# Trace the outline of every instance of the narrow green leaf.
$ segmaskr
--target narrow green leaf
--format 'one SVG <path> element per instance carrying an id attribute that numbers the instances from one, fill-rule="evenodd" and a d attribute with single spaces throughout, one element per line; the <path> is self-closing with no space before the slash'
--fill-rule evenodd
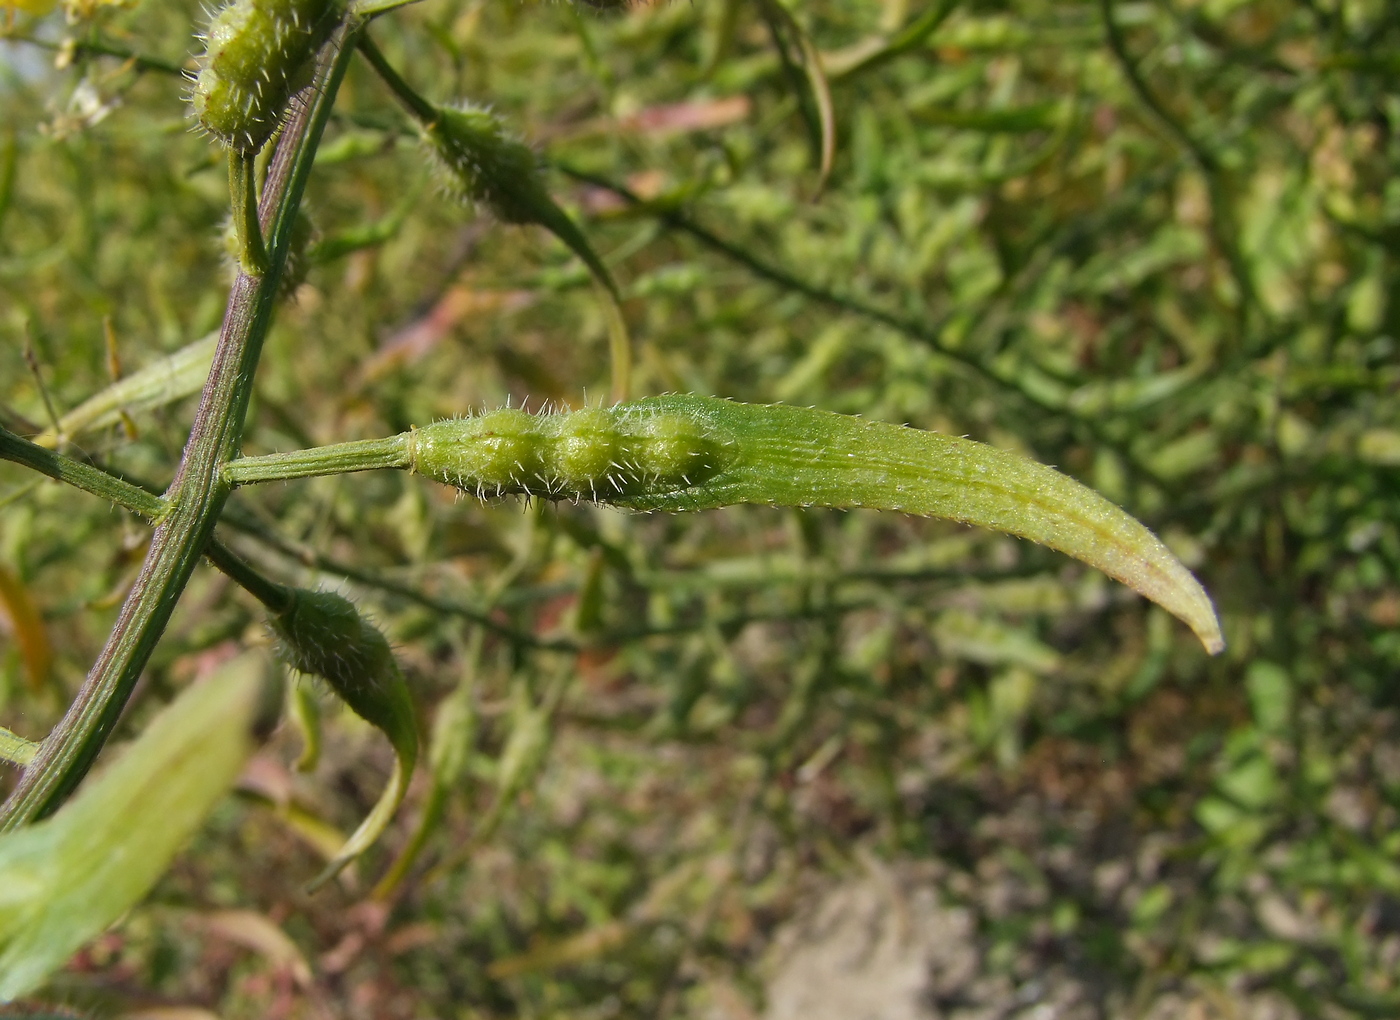
<path id="1" fill-rule="evenodd" d="M 829 83 L 819 51 L 799 22 L 779 0 L 759 0 L 759 10 L 770 29 L 783 64 L 792 73 L 799 73 L 805 78 L 815 110 L 813 129 L 819 164 L 818 196 L 824 188 L 833 167 L 835 148 L 835 118 Z M 796 59 L 789 49 L 789 45 L 796 49 Z"/>
<path id="2" fill-rule="evenodd" d="M 207 377 L 217 340 L 217 334 L 210 334 L 114 383 L 88 399 L 59 420 L 59 434 L 49 431 L 35 438 L 37 444 L 51 448 L 63 440 L 71 440 L 84 433 L 118 424 L 123 412 L 132 414 L 161 407 L 199 392 Z"/>
<path id="3" fill-rule="evenodd" d="M 0 1002 L 10 1001 L 36 988 L 78 948 L 142 899 L 238 774 L 253 745 L 252 731 L 259 715 L 267 669 L 263 656 L 250 652 L 221 667 L 214 676 L 187 689 L 156 718 L 121 757 L 51 818 L 0 837 Z"/>
<path id="4" fill-rule="evenodd" d="M 309 684 L 293 684 L 289 686 L 288 714 L 302 741 L 301 752 L 294 766 L 298 772 L 313 772 L 319 763 L 322 744 L 320 708 L 315 692 Z"/>
<path id="5" fill-rule="evenodd" d="M 452 792 L 459 789 L 476 739 L 478 719 L 475 703 L 476 660 L 480 653 L 481 637 L 478 630 L 470 660 L 474 664 L 467 668 L 456 688 L 440 704 L 433 722 L 428 754 L 431 783 L 416 827 L 396 859 L 376 884 L 370 896 L 376 900 L 386 901 L 392 898 L 441 820 Z"/>

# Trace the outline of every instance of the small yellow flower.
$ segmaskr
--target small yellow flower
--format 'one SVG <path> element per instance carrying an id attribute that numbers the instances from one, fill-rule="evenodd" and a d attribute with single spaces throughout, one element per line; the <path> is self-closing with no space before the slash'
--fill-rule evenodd
<path id="1" fill-rule="evenodd" d="M 56 6 L 56 0 L 0 0 L 0 8 L 6 12 L 7 20 L 12 20 L 15 12 L 36 17 L 42 17 L 51 12 Z"/>

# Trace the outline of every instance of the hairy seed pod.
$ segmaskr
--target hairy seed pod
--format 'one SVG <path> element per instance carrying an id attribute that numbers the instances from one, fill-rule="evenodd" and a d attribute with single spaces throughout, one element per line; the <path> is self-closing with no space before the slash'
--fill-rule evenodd
<path id="1" fill-rule="evenodd" d="M 425 127 L 424 138 L 443 168 L 443 180 L 448 191 L 459 200 L 484 205 L 503 221 L 510 223 L 546 223 L 547 211 L 555 207 L 541 178 L 538 158 L 528 146 L 508 134 L 501 120 L 488 109 L 466 105 L 461 107 L 438 107 L 436 121 Z"/>
<path id="2" fill-rule="evenodd" d="M 944 518 L 1024 537 L 1082 560 L 1155 601 L 1190 625 L 1212 655 L 1225 647 L 1219 621 L 1206 590 L 1168 548 L 1136 519 L 1077 481 L 1021 455 L 962 438 L 800 407 L 745 404 L 692 394 L 674 394 L 618 404 L 604 410 L 532 415 L 516 410 L 442 422 L 394 437 L 234 461 L 225 467 L 225 478 L 236 484 L 386 467 L 407 468 L 485 498 L 510 493 L 597 501 L 641 511 L 688 512 L 740 504 L 877 509 Z"/>
<path id="3" fill-rule="evenodd" d="M 413 702 L 404 677 L 383 634 L 362 617 L 352 602 L 333 592 L 289 589 L 287 606 L 271 618 L 271 626 L 281 640 L 285 659 L 294 669 L 323 677 L 351 709 L 386 734 L 396 753 L 396 765 L 378 803 L 311 886 L 318 887 L 371 845 L 384 831 L 405 794 L 418 755 L 418 739 Z"/>
<path id="4" fill-rule="evenodd" d="M 573 499 L 614 500 L 647 492 L 666 492 L 699 484 L 719 473 L 730 460 L 731 439 L 703 419 L 637 402 L 612 408 L 538 415 L 507 408 L 472 417 L 438 422 L 413 432 L 410 465 L 417 472 L 484 498 L 511 493 Z"/>
<path id="5" fill-rule="evenodd" d="M 242 155 L 257 154 L 281 123 L 293 92 L 310 81 L 311 57 L 334 23 L 336 0 L 235 0 L 218 12 L 209 28 L 192 96 L 193 110 L 202 127 Z"/>
<path id="6" fill-rule="evenodd" d="M 443 422 L 414 432 L 407 443 L 407 464 L 425 475 L 485 497 L 508 493 L 591 499 L 646 511 L 685 512 L 742 503 L 789 506 L 866 507 L 947 518 L 1022 536 L 1078 557 L 1156 601 L 1191 625 L 1212 654 L 1224 645 L 1214 608 L 1201 585 L 1169 550 L 1139 522 L 1085 486 L 1025 457 L 961 438 L 785 405 L 753 405 L 681 394 L 637 400 L 601 411 L 532 416 L 517 412 Z M 488 460 L 477 449 L 489 438 L 498 456 Z M 576 465 L 577 475 L 565 480 L 565 464 Z M 506 456 L 505 449 L 528 452 L 528 456 Z"/>
<path id="7" fill-rule="evenodd" d="M 388 642 L 380 631 L 362 617 L 352 602 L 333 592 L 291 589 L 289 607 L 271 618 L 271 626 L 282 642 L 282 653 L 288 664 L 301 672 L 322 677 L 356 713 L 387 732 L 398 730 L 413 733 L 412 706 L 402 675 Z"/>

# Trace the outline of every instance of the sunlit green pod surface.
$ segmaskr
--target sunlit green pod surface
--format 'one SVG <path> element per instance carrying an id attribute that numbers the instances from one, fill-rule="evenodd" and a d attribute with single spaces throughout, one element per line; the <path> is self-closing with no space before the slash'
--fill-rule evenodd
<path id="1" fill-rule="evenodd" d="M 691 511 L 743 503 L 881 509 L 942 518 L 1002 531 L 1038 542 L 1090 564 L 1163 606 L 1189 625 L 1212 654 L 1225 647 L 1211 599 L 1190 571 L 1143 525 L 1099 494 L 1061 473 L 1022 456 L 970 440 L 802 407 L 745 404 L 695 395 L 669 395 L 630 402 L 607 409 L 611 430 L 594 411 L 532 416 L 515 410 L 438 423 L 414 432 L 408 457 L 414 470 L 482 497 L 514 492 L 557 498 L 585 498 L 646 511 Z M 559 461 L 569 435 L 571 464 L 593 464 L 588 476 L 565 479 Z M 587 414 L 596 450 L 578 448 L 573 416 Z"/>
<path id="2" fill-rule="evenodd" d="M 469 418 L 444 420 L 410 434 L 409 464 L 416 471 L 485 499 L 513 493 L 558 499 L 584 499 L 621 505 L 653 495 L 702 485 L 722 471 L 735 455 L 733 439 L 722 429 L 712 428 L 688 406 L 673 411 L 647 399 L 602 409 L 534 415 L 509 407 Z"/>

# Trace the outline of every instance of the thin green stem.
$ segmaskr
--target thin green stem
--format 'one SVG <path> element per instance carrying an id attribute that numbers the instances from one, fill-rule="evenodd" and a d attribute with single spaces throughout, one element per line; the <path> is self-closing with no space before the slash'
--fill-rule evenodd
<path id="1" fill-rule="evenodd" d="M 294 221 L 318 145 L 361 26 L 347 23 L 337 29 L 319 57 L 315 79 L 294 106 L 268 171 L 260 212 L 270 239 L 268 274 L 256 278 L 241 273 L 232 287 L 220 340 L 184 454 L 169 492 L 170 510 L 155 530 L 145 561 L 103 650 L 65 716 L 44 741 L 40 751 L 0 811 L 0 831 L 14 829 L 55 810 L 80 782 L 110 735 L 207 544 L 229 492 L 221 468 L 238 450 L 257 363 L 271 320 Z"/>
<path id="2" fill-rule="evenodd" d="M 138 514 L 153 522 L 158 522 L 170 508 L 167 501 L 100 469 L 39 446 L 0 426 L 0 458 L 31 468 L 52 478 L 74 486 Z"/>
<path id="3" fill-rule="evenodd" d="M 362 33 L 358 40 L 359 50 L 380 78 L 412 116 L 426 129 L 436 122 L 439 115 L 436 107 L 416 91 L 392 66 L 367 33 Z"/>
<path id="4" fill-rule="evenodd" d="M 1241 332 L 1247 327 L 1249 310 L 1257 304 L 1252 275 L 1236 243 L 1238 232 L 1224 179 L 1224 169 L 1215 154 L 1195 137 L 1175 116 L 1152 90 L 1131 53 L 1121 29 L 1114 16 L 1113 0 L 1100 0 L 1101 15 L 1104 22 L 1108 46 L 1134 93 L 1156 121 L 1190 156 L 1205 180 L 1211 209 L 1210 230 L 1215 245 L 1224 256 L 1239 292 L 1238 319 Z"/>
<path id="5" fill-rule="evenodd" d="M 38 743 L 26 739 L 0 726 L 0 761 L 5 761 L 23 767 L 28 765 L 36 755 L 39 747 Z"/>
<path id="6" fill-rule="evenodd" d="M 171 505 L 166 499 L 116 477 L 98 467 L 81 462 L 39 446 L 0 427 L 0 458 L 28 467 L 56 480 L 67 483 L 156 522 L 165 516 Z M 283 611 L 288 603 L 287 588 L 264 577 L 216 539 L 211 538 L 204 551 L 210 562 L 264 604 L 271 612 Z"/>
<path id="7" fill-rule="evenodd" d="M 76 56 L 92 55 L 114 57 L 130 63 L 136 71 L 152 71 L 175 77 L 185 78 L 187 74 L 186 68 L 174 62 L 140 53 L 94 37 L 84 41 L 71 41 L 71 52 Z M 70 45 L 68 40 L 57 41 L 44 39 L 27 34 L 0 32 L 0 39 L 12 42 L 19 42 L 52 51 L 61 51 Z"/>
<path id="8" fill-rule="evenodd" d="M 3 146 L 0 150 L 0 238 L 4 237 L 3 225 L 12 203 L 17 172 L 19 144 L 16 132 L 12 129 L 3 137 Z"/>
<path id="9" fill-rule="evenodd" d="M 410 463 L 410 433 L 381 439 L 348 442 L 292 452 L 242 458 L 229 462 L 224 468 L 224 479 L 234 485 L 328 475 L 378 469 L 407 468 Z"/>
<path id="10" fill-rule="evenodd" d="M 268 271 L 268 258 L 259 220 L 256 190 L 255 158 L 231 149 L 228 154 L 232 218 L 237 241 L 240 266 L 243 273 L 253 276 L 262 276 Z"/>
<path id="11" fill-rule="evenodd" d="M 941 0 L 887 40 L 882 40 L 868 50 L 863 50 L 853 61 L 838 69 L 828 68 L 828 77 L 833 85 L 850 79 L 880 66 L 888 61 L 918 48 L 938 29 L 958 5 L 959 0 Z"/>
<path id="12" fill-rule="evenodd" d="M 385 592 L 445 615 L 457 616 L 484 627 L 516 647 L 573 654 L 585 647 L 579 642 L 563 639 L 556 640 L 541 638 L 532 633 L 514 628 L 492 613 L 492 604 L 476 605 L 426 593 L 415 587 L 332 558 L 307 547 L 295 544 L 268 530 L 241 514 L 230 513 L 223 523 L 241 532 L 285 557 L 305 567 L 341 576 L 354 583 Z"/>
<path id="13" fill-rule="evenodd" d="M 288 588 L 267 578 L 240 558 L 217 540 L 211 540 L 205 550 L 205 555 L 213 565 L 254 597 L 273 614 L 285 612 L 291 603 L 291 594 Z"/>

